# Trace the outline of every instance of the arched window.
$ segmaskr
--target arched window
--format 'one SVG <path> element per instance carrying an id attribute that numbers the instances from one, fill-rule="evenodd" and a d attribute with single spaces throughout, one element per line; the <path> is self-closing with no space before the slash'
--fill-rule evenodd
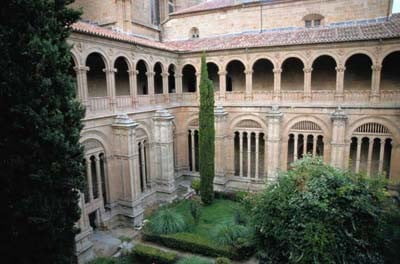
<path id="1" fill-rule="evenodd" d="M 154 67 L 154 84 L 155 94 L 162 94 L 163 92 L 163 87 L 162 70 L 162 66 L 160 62 L 157 62 Z"/>
<path id="2" fill-rule="evenodd" d="M 197 27 L 193 27 L 193 29 L 192 27 L 189 33 L 189 38 L 190 38 L 194 39 L 199 38 L 199 29 Z"/>
<path id="3" fill-rule="evenodd" d="M 169 93 L 176 93 L 175 75 L 175 69 L 176 69 L 175 65 L 171 64 L 168 69 L 168 85 Z"/>
<path id="4" fill-rule="evenodd" d="M 150 0 L 151 10 L 151 23 L 158 26 L 160 23 L 160 5 L 159 0 Z"/>
<path id="5" fill-rule="evenodd" d="M 168 13 L 173 13 L 175 10 L 175 4 L 174 2 L 176 1 L 172 0 L 168 0 Z"/>
<path id="6" fill-rule="evenodd" d="M 147 71 L 147 64 L 142 60 L 141 60 L 137 63 L 136 68 L 137 72 L 137 94 L 140 95 L 144 95 L 148 94 L 148 81 L 146 73 Z"/>
<path id="7" fill-rule="evenodd" d="M 310 15 L 306 15 L 303 19 L 304 23 L 305 23 L 305 27 L 309 28 L 312 27 L 317 27 L 322 25 L 324 17 L 322 15 L 318 14 L 308 14 Z"/>

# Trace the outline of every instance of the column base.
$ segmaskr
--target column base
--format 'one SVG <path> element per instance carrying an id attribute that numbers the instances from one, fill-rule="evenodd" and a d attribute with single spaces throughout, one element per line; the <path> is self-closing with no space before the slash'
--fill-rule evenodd
<path id="1" fill-rule="evenodd" d="M 253 95 L 251 94 L 245 94 L 245 99 L 246 101 L 250 101 L 253 100 Z"/>
<path id="2" fill-rule="evenodd" d="M 370 102 L 379 102 L 380 100 L 380 95 L 376 93 L 371 93 L 369 98 L 370 100 Z"/>
<path id="3" fill-rule="evenodd" d="M 344 94 L 342 93 L 337 93 L 334 95 L 335 101 L 339 102 L 343 102 L 344 100 Z"/>

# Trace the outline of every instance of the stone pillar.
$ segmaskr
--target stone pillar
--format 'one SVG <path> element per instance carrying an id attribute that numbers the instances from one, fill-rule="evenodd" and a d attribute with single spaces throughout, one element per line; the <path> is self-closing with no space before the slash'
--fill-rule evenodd
<path id="1" fill-rule="evenodd" d="M 74 67 L 75 73 L 76 71 L 77 89 L 77 94 L 78 98 L 86 108 L 89 108 L 88 95 L 87 75 L 88 70 L 89 72 L 89 67 L 85 66 L 80 66 L 78 67 Z"/>
<path id="2" fill-rule="evenodd" d="M 200 72 L 196 72 L 196 96 L 199 101 L 200 99 L 200 80 L 201 76 Z"/>
<path id="3" fill-rule="evenodd" d="M 278 68 L 280 69 L 275 69 L 273 70 L 274 76 L 274 96 L 273 96 L 275 101 L 279 101 L 281 97 L 281 77 L 282 69 Z"/>
<path id="4" fill-rule="evenodd" d="M 227 180 L 225 176 L 227 162 L 226 157 L 226 145 L 225 147 L 226 137 L 227 117 L 228 113 L 224 109 L 222 106 L 217 106 L 214 111 L 215 119 L 215 174 L 214 183 L 220 187 L 221 191 L 224 189 Z"/>
<path id="5" fill-rule="evenodd" d="M 89 196 L 89 202 L 90 202 L 94 200 L 93 189 L 92 177 L 91 160 L 89 156 L 87 159 L 86 157 L 86 172 L 88 188 Z"/>
<path id="6" fill-rule="evenodd" d="M 378 172 L 381 173 L 382 173 L 383 169 L 384 155 L 385 146 L 386 140 L 385 138 L 380 138 L 380 148 L 379 163 L 379 167 Z"/>
<path id="7" fill-rule="evenodd" d="M 260 134 L 257 130 L 257 132 L 255 132 L 255 179 L 258 179 L 259 177 L 259 138 Z"/>
<path id="8" fill-rule="evenodd" d="M 251 134 L 253 134 L 249 131 L 245 132 L 247 133 L 247 176 L 250 180 L 251 176 Z"/>
<path id="9" fill-rule="evenodd" d="M 140 141 L 140 147 L 139 151 L 140 151 L 141 160 L 139 160 L 140 164 L 141 172 L 139 175 L 140 175 L 143 186 L 143 191 L 145 191 L 147 187 L 147 183 L 146 179 L 147 177 L 146 162 L 145 146 L 145 142 L 144 139 L 141 143 Z"/>
<path id="10" fill-rule="evenodd" d="M 150 103 L 154 104 L 153 103 L 155 102 L 155 98 L 154 93 L 155 95 L 154 84 L 154 77 L 155 73 L 150 71 L 149 70 L 146 74 L 148 82 L 148 94 L 150 98 Z"/>
<path id="11" fill-rule="evenodd" d="M 129 78 L 130 91 L 130 95 L 132 100 L 132 106 L 135 107 L 136 107 L 137 103 L 137 77 L 138 71 L 136 70 L 128 70 Z"/>
<path id="12" fill-rule="evenodd" d="M 225 71 L 220 71 L 218 72 L 219 76 L 219 82 L 220 88 L 219 86 L 220 92 L 219 99 L 222 101 L 224 101 L 226 96 L 226 76 L 227 72 Z"/>
<path id="13" fill-rule="evenodd" d="M 339 66 L 335 68 L 336 70 L 337 75 L 336 76 L 336 86 L 335 97 L 336 101 L 340 102 L 343 101 L 344 97 L 344 75 L 346 68 L 342 65 Z"/>
<path id="14" fill-rule="evenodd" d="M 318 136 L 319 135 L 315 134 L 313 136 L 313 151 L 312 153 L 313 157 L 316 157 L 317 144 Z"/>
<path id="15" fill-rule="evenodd" d="M 182 76 L 184 76 L 180 73 L 175 73 L 175 81 L 176 89 L 176 93 L 178 97 L 178 100 L 181 100 L 182 98 L 182 92 L 183 94 L 182 85 Z"/>
<path id="16" fill-rule="evenodd" d="M 267 159 L 268 159 L 267 178 L 268 182 L 275 181 L 278 173 L 279 167 L 279 162 L 281 154 L 280 146 L 281 140 L 280 129 L 281 131 L 281 120 L 283 115 L 277 106 L 273 106 L 271 110 L 266 115 L 268 122 L 267 143 L 268 152 Z"/>
<path id="17" fill-rule="evenodd" d="M 97 155 L 97 157 L 95 157 L 96 166 L 96 170 L 97 174 L 96 172 L 98 187 L 98 192 L 99 198 L 103 199 L 102 184 L 101 174 L 100 163 L 100 159 Z"/>
<path id="18" fill-rule="evenodd" d="M 298 134 L 296 133 L 294 133 L 294 155 L 293 153 L 294 157 L 293 160 L 296 161 L 297 161 L 298 157 Z"/>
<path id="19" fill-rule="evenodd" d="M 190 131 L 191 141 L 191 148 L 190 152 L 191 150 L 192 167 L 192 172 L 195 172 L 196 170 L 196 166 L 195 149 L 195 131 L 196 131 L 195 129 L 191 129 Z"/>
<path id="20" fill-rule="evenodd" d="M 243 131 L 239 131 L 239 156 L 240 154 L 239 161 L 239 176 L 242 177 L 243 177 Z"/>
<path id="21" fill-rule="evenodd" d="M 244 71 L 245 75 L 246 85 L 245 95 L 245 99 L 248 100 L 252 100 L 253 95 L 252 94 L 253 87 L 252 86 L 252 78 L 253 70 L 246 70 Z"/>
<path id="22" fill-rule="evenodd" d="M 368 139 L 369 145 L 368 149 L 367 164 L 367 176 L 371 176 L 371 172 L 372 160 L 372 153 L 373 149 L 374 139 L 373 137 L 369 137 Z"/>
<path id="23" fill-rule="evenodd" d="M 375 102 L 379 101 L 380 95 L 380 88 L 381 72 L 382 66 L 380 65 L 373 65 L 372 67 L 371 65 L 372 73 L 371 92 L 370 96 L 370 100 L 371 102 Z"/>
<path id="24" fill-rule="evenodd" d="M 163 93 L 164 95 L 165 103 L 169 103 L 169 84 L 168 80 L 169 74 L 167 73 L 162 73 L 161 76 L 162 76 L 163 84 Z"/>
<path id="25" fill-rule="evenodd" d="M 107 95 L 110 99 L 110 109 L 115 113 L 117 109 L 116 104 L 116 97 L 115 78 L 115 74 L 117 71 L 117 69 L 113 68 L 109 69 L 103 69 L 106 75 L 107 85 Z"/>
<path id="26" fill-rule="evenodd" d="M 158 187 L 157 191 L 161 194 L 161 200 L 169 201 L 173 201 L 177 196 L 176 191 L 174 161 L 173 138 L 173 122 L 174 116 L 169 113 L 168 110 L 162 109 L 155 112 L 153 119 L 154 123 L 154 135 L 155 145 L 154 143 L 155 151 L 154 151 L 156 157 L 152 157 L 156 160 L 155 169 L 155 175 L 157 175 L 155 181 Z"/>
<path id="27" fill-rule="evenodd" d="M 355 172 L 358 173 L 359 173 L 360 169 L 361 155 L 361 149 L 362 141 L 362 137 L 357 137 L 357 146 L 356 159 L 356 163 Z"/>
<path id="28" fill-rule="evenodd" d="M 311 100 L 311 80 L 313 68 L 309 67 L 311 68 L 305 68 L 303 69 L 304 73 L 304 100 L 307 102 Z"/>
<path id="29" fill-rule="evenodd" d="M 136 139 L 136 129 L 138 124 L 132 120 L 125 114 L 121 114 L 116 117 L 112 126 L 114 137 L 114 154 L 115 164 L 114 168 L 119 171 L 115 171 L 115 175 L 120 175 L 121 179 L 122 198 L 120 202 L 121 204 L 121 214 L 129 218 L 131 218 L 134 225 L 141 225 L 143 218 L 143 209 L 141 200 L 139 199 L 140 193 L 140 174 L 139 169 L 138 146 Z"/>
<path id="30" fill-rule="evenodd" d="M 345 140 L 346 134 L 346 125 L 348 117 L 340 107 L 334 111 L 331 115 L 332 125 L 332 130 L 331 153 L 331 165 L 340 168 L 345 168 L 345 159 L 349 158 L 345 156 L 346 150 L 346 144 Z M 316 143 L 316 140 L 313 141 Z"/>

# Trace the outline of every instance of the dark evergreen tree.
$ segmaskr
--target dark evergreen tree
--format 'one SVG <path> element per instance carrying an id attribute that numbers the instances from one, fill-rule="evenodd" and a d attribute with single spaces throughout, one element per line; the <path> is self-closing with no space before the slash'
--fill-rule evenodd
<path id="1" fill-rule="evenodd" d="M 84 110 L 75 99 L 76 95 L 74 79 L 69 74 L 71 60 L 70 46 L 65 42 L 70 33 L 70 25 L 79 18 L 79 13 L 66 7 L 72 0 L 9 0 L 1 2 L 0 17 L 0 48 L 1 52 L 0 67 L 0 151 L 1 173 L 0 182 L 1 218 L 0 225 L 1 263 L 74 263 L 74 239 L 76 232 L 74 225 L 79 218 L 78 194 L 77 189 L 82 187 L 83 173 L 82 161 L 84 152 L 79 142 L 80 133 L 82 126 L 80 121 L 84 115 Z"/>
<path id="2" fill-rule="evenodd" d="M 202 57 L 201 68 L 200 91 L 200 101 L 199 124 L 199 168 L 201 180 L 200 189 L 201 198 L 204 204 L 208 204 L 212 203 L 214 196 L 213 187 L 214 173 L 215 139 L 214 110 L 214 90 L 212 82 L 208 77 L 208 73 L 205 53 Z"/>

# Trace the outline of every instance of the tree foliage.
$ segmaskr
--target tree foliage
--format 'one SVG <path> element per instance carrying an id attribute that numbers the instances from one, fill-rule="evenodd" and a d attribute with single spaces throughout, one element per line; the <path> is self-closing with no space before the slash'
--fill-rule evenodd
<path id="1" fill-rule="evenodd" d="M 184 217 L 180 214 L 177 213 L 170 209 L 161 209 L 150 222 L 150 230 L 152 233 L 160 235 L 161 234 L 171 234 L 175 233 L 182 232 L 186 229 L 187 226 Z"/>
<path id="2" fill-rule="evenodd" d="M 201 180 L 200 185 L 200 193 L 203 203 L 207 204 L 211 204 L 214 198 L 213 183 L 215 170 L 214 165 L 215 147 L 215 136 L 214 113 L 214 90 L 212 82 L 208 77 L 208 73 L 205 53 L 202 57 L 201 68 L 200 91 L 200 101 L 199 124 L 199 168 Z"/>
<path id="3" fill-rule="evenodd" d="M 0 122 L 1 126 L 0 133 L 1 191 L 0 198 L 2 202 L 1 237 L 2 263 L 71 263 L 74 257 L 75 233 L 74 224 L 80 218 L 77 189 L 82 187 L 83 174 L 82 161 L 82 148 L 79 143 L 81 124 L 84 112 L 80 105 L 75 99 L 75 83 L 69 72 L 71 60 L 70 46 L 65 42 L 70 33 L 69 26 L 79 18 L 79 13 L 65 7 L 72 1 L 64 0 L 4 0 L 0 12 L 0 48 L 2 52 L 0 63 Z"/>
<path id="4" fill-rule="evenodd" d="M 294 169 L 280 176 L 276 183 L 270 186 L 256 199 L 251 200 L 256 204 L 252 211 L 254 225 L 256 230 L 256 238 L 261 258 L 261 263 L 384 263 L 384 248 L 388 244 L 381 231 L 387 229 L 387 219 L 391 211 L 390 200 L 382 182 L 378 180 L 370 180 L 326 165 L 319 159 L 307 157 L 295 163 Z"/>

